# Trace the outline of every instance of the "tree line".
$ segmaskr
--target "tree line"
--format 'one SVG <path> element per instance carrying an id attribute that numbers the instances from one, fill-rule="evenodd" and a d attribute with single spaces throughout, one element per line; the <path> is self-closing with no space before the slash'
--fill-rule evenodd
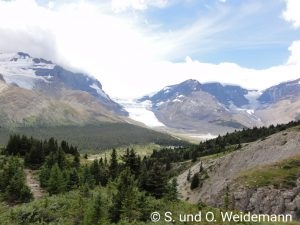
<path id="1" fill-rule="evenodd" d="M 271 125 L 268 127 L 255 127 L 246 129 L 244 128 L 241 130 L 236 130 L 232 133 L 227 133 L 222 136 L 220 135 L 216 138 L 208 140 L 201 142 L 197 145 L 192 145 L 188 147 L 169 148 L 165 148 L 159 151 L 154 151 L 151 157 L 159 160 L 163 162 L 179 162 L 189 160 L 196 161 L 198 157 L 224 152 L 228 150 L 236 150 L 242 147 L 242 144 L 255 141 L 261 139 L 263 139 L 271 135 L 276 133 L 287 129 L 293 127 L 300 125 L 300 121 L 292 121 L 286 124 Z"/>

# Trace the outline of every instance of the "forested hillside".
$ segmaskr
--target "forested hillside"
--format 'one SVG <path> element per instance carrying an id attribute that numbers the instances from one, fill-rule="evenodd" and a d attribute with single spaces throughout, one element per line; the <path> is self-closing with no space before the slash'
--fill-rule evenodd
<path id="1" fill-rule="evenodd" d="M 201 143 L 197 146 L 174 148 L 157 149 L 149 156 L 139 157 L 138 150 L 128 149 L 121 156 L 115 149 L 108 155 L 91 161 L 86 159 L 86 155 L 80 155 L 77 147 L 63 140 L 59 142 L 53 138 L 41 140 L 31 137 L 16 135 L 11 135 L 7 144 L 1 151 L 0 181 L 1 199 L 3 203 L 0 207 L 1 212 L 0 219 L 0 224 L 57 224 L 68 225 L 81 224 L 85 225 L 104 224 L 152 224 L 150 215 L 154 212 L 159 212 L 162 216 L 159 224 L 179 224 L 181 214 L 193 214 L 211 212 L 215 215 L 216 221 L 211 224 L 220 224 L 220 209 L 211 208 L 202 203 L 195 205 L 179 200 L 177 177 L 181 171 L 188 168 L 198 161 L 198 157 L 225 151 L 233 151 L 241 147 L 243 143 L 265 138 L 272 133 L 298 126 L 299 122 L 292 122 L 288 124 L 243 130 Z M 31 172 L 39 183 L 44 192 L 43 197 L 34 199 L 31 188 L 26 180 L 25 168 Z M 205 174 L 202 165 L 198 168 L 202 175 L 187 176 L 191 190 L 198 188 L 199 183 Z M 172 220 L 165 216 L 164 212 L 172 212 Z M 198 224 L 195 220 L 186 224 Z M 230 224 L 226 221 L 221 224 Z"/>

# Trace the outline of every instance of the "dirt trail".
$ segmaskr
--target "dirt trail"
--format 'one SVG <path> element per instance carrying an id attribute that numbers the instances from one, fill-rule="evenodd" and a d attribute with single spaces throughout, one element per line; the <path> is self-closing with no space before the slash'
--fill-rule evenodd
<path id="1" fill-rule="evenodd" d="M 27 185 L 30 189 L 33 195 L 34 199 L 36 199 L 40 198 L 44 196 L 44 191 L 40 186 L 40 185 L 39 181 L 34 178 L 33 171 L 28 169 L 25 169 L 26 179 L 26 183 Z"/>

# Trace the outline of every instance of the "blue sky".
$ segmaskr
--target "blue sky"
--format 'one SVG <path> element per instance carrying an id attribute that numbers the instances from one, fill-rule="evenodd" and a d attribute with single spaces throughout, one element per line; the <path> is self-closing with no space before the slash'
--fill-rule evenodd
<path id="1" fill-rule="evenodd" d="M 183 59 L 186 55 L 203 62 L 218 63 L 226 61 L 236 63 L 242 66 L 253 68 L 266 68 L 284 63 L 288 59 L 289 55 L 288 48 L 292 41 L 300 37 L 300 31 L 293 28 L 291 24 L 287 22 L 283 19 L 281 14 L 285 7 L 284 1 L 268 0 L 270 1 L 243 0 L 227 0 L 225 3 L 218 0 L 191 0 L 189 1 L 176 1 L 168 7 L 158 9 L 153 7 L 148 10 L 140 12 L 137 14 L 150 24 L 156 24 L 161 32 L 174 32 L 176 35 L 176 30 L 187 29 L 197 23 L 206 23 L 208 27 L 192 35 L 184 41 L 184 49 L 171 57 L 170 60 L 179 61 Z M 137 13 L 130 10 L 130 13 Z"/>
<path id="2" fill-rule="evenodd" d="M 137 97 L 158 90 L 162 87 L 180 82 L 192 78 L 201 82 L 218 81 L 224 83 L 234 83 L 247 88 L 262 89 L 280 82 L 300 77 L 300 35 L 299 0 L 152 0 L 55 0 L 22 0 L 6 1 L 0 0 L 0 51 L 24 51 L 34 56 L 47 58 L 72 70 L 85 72 L 99 79 L 108 94 L 118 97 Z"/>

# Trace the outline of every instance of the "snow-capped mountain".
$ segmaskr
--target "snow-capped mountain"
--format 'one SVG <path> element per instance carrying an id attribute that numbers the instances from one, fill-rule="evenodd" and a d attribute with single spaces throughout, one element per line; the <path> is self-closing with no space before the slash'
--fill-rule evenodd
<path id="1" fill-rule="evenodd" d="M 242 107 L 250 104 L 249 100 L 247 97 L 248 93 L 249 95 L 250 90 L 248 90 L 236 85 L 221 84 L 221 83 L 214 82 L 212 83 L 206 83 L 202 85 L 202 90 L 206 92 L 211 94 L 213 96 L 222 104 L 226 106 L 230 106 L 232 104 L 238 107 Z"/>
<path id="2" fill-rule="evenodd" d="M 255 114 L 251 103 L 256 102 L 252 99 L 258 91 L 248 90 L 235 85 L 227 85 L 214 82 L 201 84 L 196 80 L 188 80 L 179 84 L 168 86 L 154 94 L 149 96 L 145 96 L 139 99 L 138 102 L 143 103 L 148 102 L 148 109 L 150 108 L 160 122 L 171 128 L 193 132 L 211 133 L 216 134 L 246 127 L 262 125 L 261 121 Z"/>
<path id="3" fill-rule="evenodd" d="M 257 99 L 260 104 L 260 108 L 255 113 L 263 120 L 265 124 L 270 125 L 268 124 L 286 123 L 292 120 L 300 120 L 300 79 L 297 79 L 293 81 L 284 82 L 266 89 L 263 92 L 261 96 Z"/>
<path id="4" fill-rule="evenodd" d="M 180 84 L 169 86 L 166 87 L 154 94 L 150 96 L 145 96 L 137 100 L 140 102 L 143 102 L 147 100 L 151 101 L 153 106 L 153 107 L 157 107 L 161 104 L 168 101 L 173 100 L 182 96 L 187 96 L 193 93 L 194 92 L 201 90 L 201 85 L 198 81 L 194 80 L 189 80 L 185 81 Z"/>
<path id="5" fill-rule="evenodd" d="M 147 102 L 148 106 L 160 122 L 164 124 L 168 127 L 191 132 L 196 131 L 196 132 L 217 134 L 245 127 L 249 127 L 283 123 L 300 118 L 300 79 L 292 81 L 285 82 L 262 91 L 252 90 L 248 90 L 236 85 L 230 85 L 218 83 L 217 82 L 200 84 L 197 80 L 188 80 L 178 84 L 166 87 L 154 94 L 142 97 L 137 101 L 143 104 Z"/>
<path id="6" fill-rule="evenodd" d="M 297 80 L 285 82 L 271 87 L 265 90 L 262 95 L 258 98 L 258 101 L 262 104 L 273 104 L 285 99 L 294 99 L 300 95 L 300 79 L 297 79 Z"/>
<path id="7" fill-rule="evenodd" d="M 179 84 L 168 86 L 157 92 L 135 100 L 125 99 L 117 99 L 113 100 L 103 91 L 101 83 L 97 79 L 82 73 L 74 73 L 50 61 L 40 58 L 35 58 L 25 53 L 20 52 L 16 53 L 0 53 L 0 104 L 7 107 L 0 107 L 0 124 L 10 123 L 15 124 L 84 124 L 102 121 L 119 122 L 127 122 L 120 116 L 127 116 L 136 121 L 141 122 L 150 127 L 159 127 L 164 130 L 171 129 L 182 133 L 199 134 L 210 134 L 215 135 L 242 128 L 288 122 L 300 118 L 300 79 L 279 84 L 262 91 L 248 90 L 236 85 L 222 84 L 217 82 L 207 83 L 200 83 L 196 80 L 187 80 Z"/>
<path id="8" fill-rule="evenodd" d="M 184 96 L 188 96 L 198 91 L 203 91 L 208 93 L 215 97 L 220 103 L 226 106 L 234 105 L 237 107 L 242 107 L 247 105 L 250 103 L 247 97 L 250 91 L 240 87 L 241 86 L 223 84 L 215 82 L 202 84 L 196 80 L 191 79 L 183 82 L 179 84 L 168 86 L 162 89 L 162 90 L 151 96 L 145 96 L 138 100 L 142 102 L 146 100 L 150 100 L 153 104 L 154 107 L 159 105 L 167 101 L 174 100 L 178 99 L 178 101 Z"/>
<path id="9" fill-rule="evenodd" d="M 34 58 L 26 53 L 19 52 L 17 53 L 0 53 L 0 73 L 6 83 L 15 85 L 22 88 L 41 92 L 47 95 L 60 95 L 62 90 L 72 90 L 85 92 L 93 96 L 103 105 L 108 109 L 120 115 L 127 115 L 127 112 L 118 104 L 110 99 L 110 98 L 102 89 L 101 83 L 96 79 L 83 73 L 74 73 L 50 61 L 40 58 Z"/>

